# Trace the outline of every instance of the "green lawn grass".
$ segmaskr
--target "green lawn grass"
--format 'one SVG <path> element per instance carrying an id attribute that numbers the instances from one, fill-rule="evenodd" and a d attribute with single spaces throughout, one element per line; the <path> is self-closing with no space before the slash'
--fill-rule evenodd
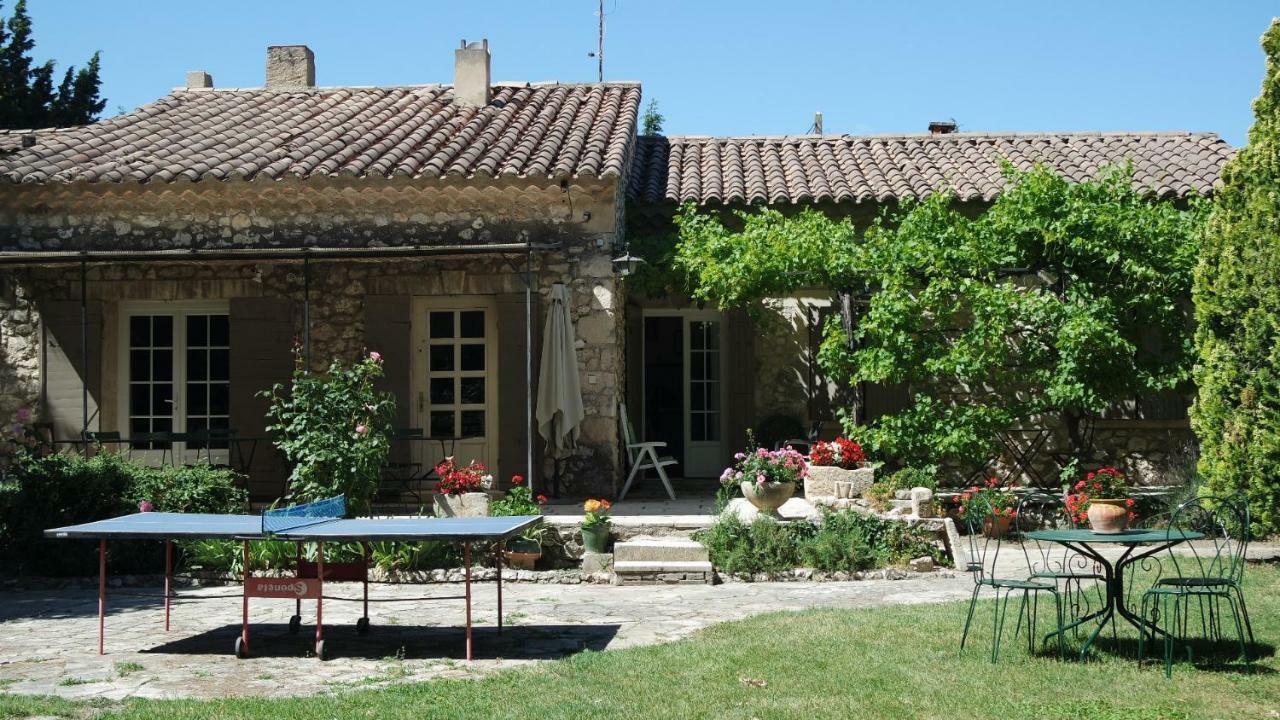
<path id="1" fill-rule="evenodd" d="M 1280 718 L 1280 664 L 1271 645 L 1280 639 L 1280 565 L 1251 565 L 1247 574 L 1250 607 L 1263 657 L 1249 667 L 1229 659 L 1199 667 L 1184 662 L 1175 666 L 1172 681 L 1164 678 L 1161 665 L 1152 661 L 1140 667 L 1131 659 L 1106 655 L 1082 664 L 1028 653 L 1024 644 L 1006 640 L 998 665 L 989 664 L 991 602 L 975 617 L 976 641 L 962 655 L 957 648 L 964 604 L 778 613 L 717 625 L 686 641 L 621 651 L 588 652 L 563 660 L 496 674 L 479 681 L 436 681 L 286 700 L 144 701 L 87 704 L 0 694 L 0 718 L 33 715 L 116 718 L 248 718 L 270 720 L 301 718 L 646 718 L 992 718 Z"/>

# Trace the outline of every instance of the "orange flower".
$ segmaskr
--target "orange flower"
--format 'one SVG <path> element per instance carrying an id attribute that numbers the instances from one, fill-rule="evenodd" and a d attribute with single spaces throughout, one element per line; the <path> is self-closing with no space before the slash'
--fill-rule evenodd
<path id="1" fill-rule="evenodd" d="M 583 505 L 585 512 L 590 513 L 596 512 L 601 509 L 600 501 L 589 499 Z"/>

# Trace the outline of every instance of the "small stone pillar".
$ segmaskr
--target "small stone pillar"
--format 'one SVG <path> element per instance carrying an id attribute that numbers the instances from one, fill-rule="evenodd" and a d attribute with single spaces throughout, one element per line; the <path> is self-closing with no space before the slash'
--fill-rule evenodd
<path id="1" fill-rule="evenodd" d="M 930 518 L 934 516 L 933 491 L 927 488 L 921 487 L 916 487 L 911 490 L 910 502 L 912 514 L 921 518 Z"/>

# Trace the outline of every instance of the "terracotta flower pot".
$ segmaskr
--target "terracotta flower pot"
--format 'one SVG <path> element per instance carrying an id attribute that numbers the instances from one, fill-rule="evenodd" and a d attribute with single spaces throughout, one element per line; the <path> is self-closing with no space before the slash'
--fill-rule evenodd
<path id="1" fill-rule="evenodd" d="M 745 480 L 740 483 L 741 492 L 746 499 L 763 514 L 777 514 L 777 510 L 788 500 L 792 497 L 796 489 L 796 484 L 787 482 L 766 482 L 763 486 L 763 491 L 758 493 L 756 484 Z"/>
<path id="2" fill-rule="evenodd" d="M 607 522 L 595 525 L 582 527 L 581 531 L 583 539 L 584 552 L 599 553 L 605 553 L 610 533 L 610 526 Z"/>
<path id="3" fill-rule="evenodd" d="M 1125 499 L 1091 499 L 1087 513 L 1091 529 L 1095 532 L 1103 534 L 1116 534 L 1126 531 L 1128 524 L 1128 510 Z"/>
<path id="4" fill-rule="evenodd" d="M 521 538 L 507 542 L 505 553 L 505 560 L 507 565 L 516 569 L 533 570 L 541 554 L 541 547 L 539 543 Z"/>
<path id="5" fill-rule="evenodd" d="M 999 515 L 995 516 L 988 516 L 983 521 L 983 535 L 989 538 L 1005 538 L 1009 533 L 1012 525 L 1013 517 L 1006 515 Z"/>

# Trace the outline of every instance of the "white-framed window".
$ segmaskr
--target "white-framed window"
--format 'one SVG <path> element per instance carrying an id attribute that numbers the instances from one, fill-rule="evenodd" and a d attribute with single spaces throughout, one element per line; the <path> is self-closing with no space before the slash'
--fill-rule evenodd
<path id="1" fill-rule="evenodd" d="M 134 451 L 157 451 L 181 459 L 187 452 L 225 454 L 228 444 L 224 434 L 230 429 L 230 329 L 228 305 L 224 302 L 177 303 L 163 302 L 140 302 L 121 305 L 119 336 L 119 427 Z"/>

